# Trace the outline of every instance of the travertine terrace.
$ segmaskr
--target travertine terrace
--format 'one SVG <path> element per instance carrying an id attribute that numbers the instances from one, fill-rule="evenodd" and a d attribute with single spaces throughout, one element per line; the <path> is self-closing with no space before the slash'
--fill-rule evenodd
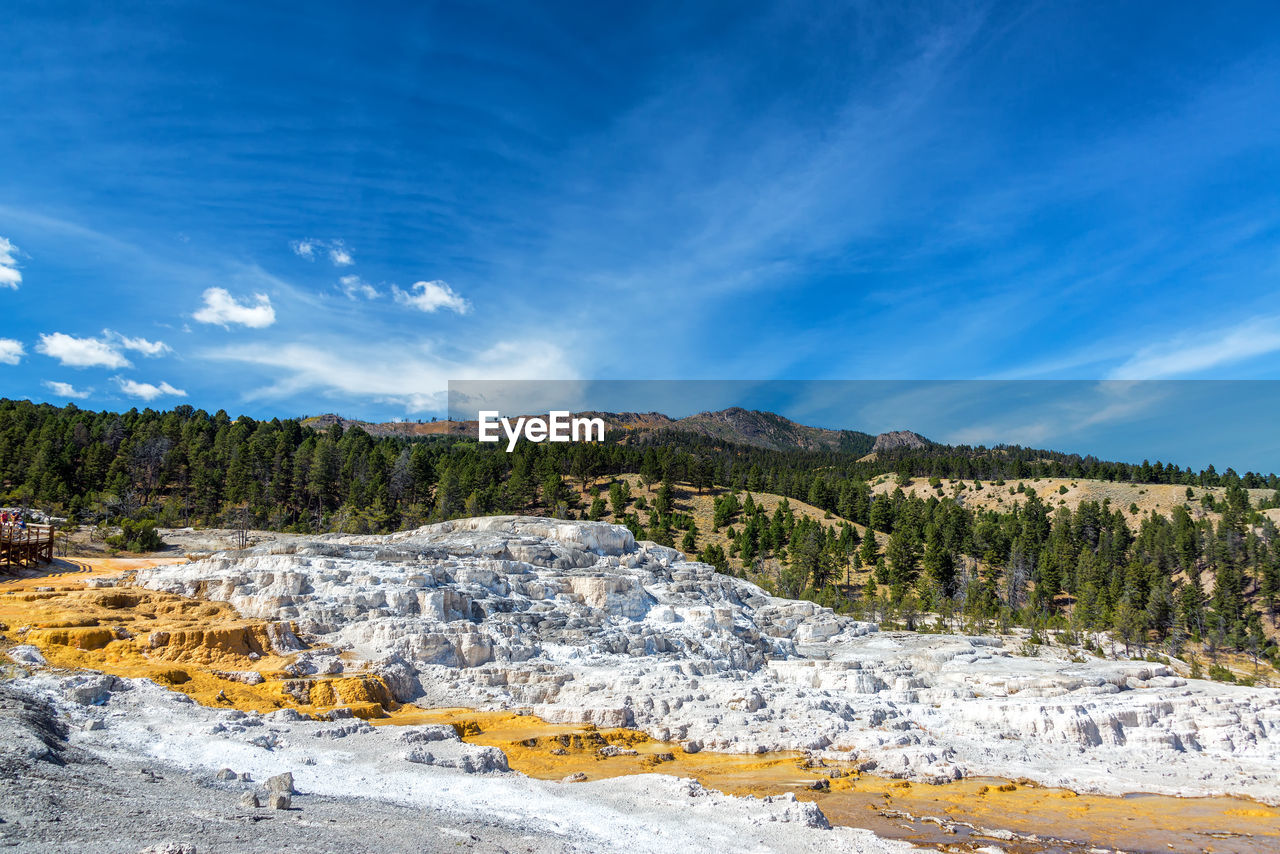
<path id="1" fill-rule="evenodd" d="M 1165 664 L 1017 656 L 991 638 L 890 634 L 809 603 L 772 598 L 748 581 L 717 574 L 671 549 L 636 541 L 625 528 L 599 523 L 496 517 L 450 522 L 385 537 L 337 537 L 217 555 L 197 563 L 141 569 L 132 585 L 231 604 L 244 618 L 291 625 L 302 648 L 290 667 L 296 676 L 374 673 L 398 701 L 429 707 L 524 708 L 547 720 L 635 727 L 693 750 L 748 752 L 802 750 L 858 762 L 883 774 L 932 781 L 975 775 L 1011 776 L 1087 791 L 1246 795 L 1272 802 L 1280 799 L 1280 692 L 1180 679 Z"/>

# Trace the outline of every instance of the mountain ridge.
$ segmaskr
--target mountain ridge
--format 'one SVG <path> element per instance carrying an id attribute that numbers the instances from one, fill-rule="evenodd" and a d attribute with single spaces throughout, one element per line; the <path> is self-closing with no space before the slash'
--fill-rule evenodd
<path id="1" fill-rule="evenodd" d="M 924 449 L 938 444 L 913 431 L 897 430 L 875 435 L 856 430 L 816 427 L 802 424 L 775 413 L 735 406 L 721 410 L 701 412 L 681 418 L 672 418 L 662 413 L 586 411 L 574 414 L 580 417 L 598 417 L 604 420 L 609 431 L 625 433 L 627 440 L 639 440 L 663 430 L 691 433 L 707 438 L 779 451 L 834 451 L 858 456 L 902 448 Z M 358 426 L 372 436 L 476 436 L 477 421 L 445 420 L 426 422 L 368 422 L 328 413 L 301 419 L 302 423 L 315 429 L 327 431 L 338 424 L 344 431 Z"/>

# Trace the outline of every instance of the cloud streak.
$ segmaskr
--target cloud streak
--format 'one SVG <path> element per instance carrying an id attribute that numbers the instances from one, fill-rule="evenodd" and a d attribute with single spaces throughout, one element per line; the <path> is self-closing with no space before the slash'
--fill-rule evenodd
<path id="1" fill-rule="evenodd" d="M 57 397 L 72 399 L 84 399 L 89 397 L 92 393 L 92 389 L 79 390 L 72 385 L 68 383 L 60 381 L 44 381 L 43 386 L 48 389 Z"/>
<path id="2" fill-rule="evenodd" d="M 146 357 L 156 357 L 172 352 L 172 348 L 163 341 L 153 341 L 139 337 L 130 337 L 105 329 L 103 334 L 105 339 L 124 349 L 137 352 Z"/>
<path id="3" fill-rule="evenodd" d="M 427 313 L 433 313 L 443 308 L 465 315 L 471 311 L 471 303 L 453 290 L 446 282 L 439 280 L 415 282 L 407 292 L 396 286 L 392 286 L 393 295 L 397 303 L 408 306 Z"/>
<path id="4" fill-rule="evenodd" d="M 19 249 L 8 239 L 0 236 L 0 288 L 5 288 L 17 290 L 22 281 L 22 275 L 17 266 L 16 255 Z"/>
<path id="5" fill-rule="evenodd" d="M 1092 430 L 1128 424 L 1149 414 L 1175 391 L 1169 384 L 1113 380 L 1097 382 L 1045 382 L 1029 381 L 957 383 L 955 388 L 967 397 L 968 405 L 980 404 L 983 409 L 1006 408 L 1000 418 L 953 429 L 943 437 L 947 443 L 975 445 L 1011 444 L 1043 446 L 1047 443 L 1074 440 Z"/>
<path id="6" fill-rule="evenodd" d="M 339 287 L 348 298 L 354 301 L 361 297 L 371 300 L 378 299 L 381 295 L 377 289 L 356 275 L 348 275 L 340 278 Z"/>
<path id="7" fill-rule="evenodd" d="M 119 377 L 114 378 L 123 393 L 129 396 L 151 401 L 161 397 L 187 397 L 187 391 L 176 388 L 167 382 L 162 382 L 158 385 Z"/>
<path id="8" fill-rule="evenodd" d="M 203 307 L 193 314 L 193 319 L 201 323 L 223 326 L 225 328 L 236 325 L 259 329 L 268 327 L 275 323 L 276 315 L 269 298 L 266 294 L 258 293 L 253 295 L 253 301 L 240 302 L 224 288 L 214 287 L 203 291 Z"/>
<path id="9" fill-rule="evenodd" d="M 1171 340 L 1150 345 L 1141 349 L 1128 360 L 1110 373 L 1111 379 L 1155 379 L 1193 375 L 1215 368 L 1241 362 L 1280 351 L 1280 315 L 1253 319 L 1234 326 L 1198 335 L 1177 337 Z"/>
<path id="10" fill-rule="evenodd" d="M 538 340 L 511 340 L 498 343 L 479 354 L 445 356 L 431 347 L 400 341 L 340 348 L 319 346 L 304 339 L 275 345 L 227 348 L 206 353 L 207 358 L 256 366 L 277 377 L 275 381 L 248 393 L 249 400 L 277 400 L 308 392 L 355 401 L 375 401 L 404 407 L 408 412 L 445 411 L 447 382 L 454 379 L 527 379 L 574 378 L 576 374 L 563 351 L 554 344 Z"/>
<path id="11" fill-rule="evenodd" d="M 309 238 L 308 239 L 291 241 L 289 245 L 295 254 L 309 261 L 313 261 L 323 253 L 335 267 L 346 267 L 354 265 L 354 256 L 352 250 L 348 248 L 343 240 L 337 239 L 328 241 Z"/>

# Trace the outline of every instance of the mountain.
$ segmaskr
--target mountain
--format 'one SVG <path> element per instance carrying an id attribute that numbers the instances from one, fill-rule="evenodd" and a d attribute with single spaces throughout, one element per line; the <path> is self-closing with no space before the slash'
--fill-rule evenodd
<path id="1" fill-rule="evenodd" d="M 909 450 L 921 450 L 929 448 L 935 444 L 919 434 L 911 431 L 904 431 L 900 430 L 883 433 L 876 436 L 871 452 L 876 454 L 884 452 L 904 449 Z"/>
<path id="2" fill-rule="evenodd" d="M 730 442 L 781 451 L 803 450 L 834 451 L 859 455 L 867 453 L 874 444 L 876 438 L 864 432 L 848 430 L 835 430 L 802 425 L 774 413 L 732 407 L 721 411 L 700 413 L 675 421 L 670 428 Z"/>
<path id="3" fill-rule="evenodd" d="M 300 419 L 302 425 L 324 432 L 336 425 L 341 426 L 344 432 L 357 426 L 373 437 L 399 436 L 404 437 L 421 437 L 437 435 L 476 436 L 476 422 L 448 421 L 416 422 L 388 422 L 374 423 L 346 418 L 336 414 L 329 413 Z"/>
<path id="4" fill-rule="evenodd" d="M 665 430 L 684 432 L 732 443 L 780 451 L 831 451 L 859 456 L 881 451 L 903 448 L 916 449 L 931 447 L 934 443 L 911 431 L 896 431 L 875 436 L 859 431 L 822 428 L 803 425 L 774 413 L 732 407 L 721 411 L 704 412 L 678 419 L 657 412 L 639 413 L 580 412 L 577 417 L 602 417 L 610 432 L 624 433 L 627 441 L 643 441 L 648 437 Z M 333 413 L 304 419 L 303 423 L 318 430 L 327 430 L 336 424 L 347 430 L 357 426 L 373 436 L 398 436 L 413 437 L 439 435 L 476 436 L 476 421 L 395 422 L 373 423 L 348 419 Z"/>

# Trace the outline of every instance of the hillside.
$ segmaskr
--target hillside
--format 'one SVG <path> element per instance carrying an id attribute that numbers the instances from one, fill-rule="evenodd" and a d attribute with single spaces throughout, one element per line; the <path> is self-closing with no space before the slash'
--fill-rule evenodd
<path id="1" fill-rule="evenodd" d="M 939 477 L 937 487 L 931 486 L 929 478 L 914 478 L 902 486 L 896 476 L 884 474 L 869 482 L 874 495 L 890 495 L 900 487 L 907 496 L 950 498 L 971 509 L 1007 512 L 1023 504 L 1032 493 L 1053 510 L 1061 506 L 1075 512 L 1083 502 L 1109 502 L 1112 507 L 1122 510 L 1133 528 L 1153 511 L 1162 516 L 1170 516 L 1176 507 L 1185 505 L 1193 519 L 1219 520 L 1221 514 L 1209 508 L 1210 499 L 1215 507 L 1226 501 L 1226 487 L 1187 487 L 1182 485 L 1129 483 L 1083 479 L 1044 477 L 1004 482 L 1002 486 L 995 481 L 965 481 Z M 1248 489 L 1247 493 L 1255 506 L 1274 495 L 1274 489 Z"/>
<path id="2" fill-rule="evenodd" d="M 727 532 L 731 528 L 742 529 L 740 520 L 717 530 L 713 528 L 714 501 L 730 491 L 722 487 L 709 488 L 701 493 L 689 484 L 674 484 L 674 508 L 676 512 L 692 514 L 698 530 L 696 541 L 699 552 L 708 545 L 717 545 L 728 552 L 731 542 Z M 826 528 L 838 529 L 841 525 L 848 523 L 855 529 L 860 537 L 865 537 L 870 529 L 861 524 L 848 521 L 800 500 L 769 493 L 750 493 L 754 502 L 763 508 L 766 514 L 771 516 L 779 505 L 786 502 L 796 517 L 814 520 Z M 621 474 L 618 479 L 627 481 L 631 488 L 633 496 L 645 496 L 647 500 L 652 500 L 654 492 L 645 489 L 639 476 L 634 474 Z M 853 572 L 842 580 L 852 583 L 867 572 L 865 568 Z M 890 536 L 881 532 L 873 532 L 882 549 L 887 544 Z M 743 569 L 743 562 L 738 558 L 729 558 L 729 566 L 739 570 Z M 592 498 L 585 492 L 580 494 L 583 506 L 589 505 Z M 594 485 L 607 489 L 611 477 L 599 481 Z M 622 521 L 611 514 L 605 519 L 617 522 Z"/>
<path id="3" fill-rule="evenodd" d="M 601 417 L 611 433 L 622 434 L 623 441 L 644 441 L 660 431 L 674 431 L 746 446 L 781 451 L 831 451 L 860 457 L 872 451 L 903 447 L 926 448 L 932 444 L 917 434 L 906 431 L 897 431 L 876 436 L 853 430 L 836 430 L 802 425 L 777 414 L 733 407 L 720 411 L 704 412 L 675 420 L 661 413 L 611 412 L 589 411 L 575 414 L 582 417 Z M 323 431 L 340 424 L 344 430 L 359 427 L 372 436 L 418 437 L 440 435 L 477 436 L 477 423 L 473 421 L 394 422 L 374 423 L 350 419 L 332 413 L 302 419 L 304 426 Z"/>
<path id="4" fill-rule="evenodd" d="M 373 437 L 402 437 L 409 438 L 442 435 L 451 436 L 476 436 L 475 422 L 449 421 L 445 420 L 426 422 L 387 422 L 375 423 L 352 419 L 331 413 L 299 419 L 302 425 L 324 433 L 336 425 L 340 425 L 344 431 L 358 427 Z"/>

